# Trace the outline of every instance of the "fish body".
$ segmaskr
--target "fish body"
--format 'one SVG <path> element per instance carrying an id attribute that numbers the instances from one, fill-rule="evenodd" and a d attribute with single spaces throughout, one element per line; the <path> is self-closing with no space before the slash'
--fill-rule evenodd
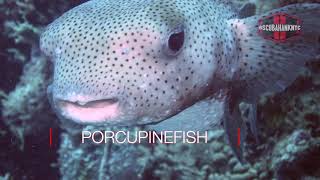
<path id="1" fill-rule="evenodd" d="M 313 59 L 319 54 L 319 41 L 320 25 L 318 19 L 320 12 L 320 5 L 311 3 L 290 5 L 267 13 L 261 16 L 253 16 L 255 7 L 251 5 L 246 5 L 240 10 L 236 9 L 230 1 L 224 0 L 91 0 L 67 12 L 48 26 L 41 36 L 40 43 L 41 48 L 46 55 L 50 56 L 54 64 L 54 73 L 53 82 L 48 89 L 49 97 L 56 112 L 63 119 L 69 119 L 79 123 L 88 124 L 123 125 L 133 125 L 157 123 L 178 114 L 187 108 L 207 100 L 218 102 L 219 107 L 223 107 L 223 122 L 230 143 L 238 157 L 242 159 L 242 148 L 236 148 L 237 144 L 236 132 L 238 128 L 245 129 L 239 110 L 239 102 L 244 101 L 251 103 L 251 130 L 257 135 L 255 124 L 256 100 L 263 92 L 279 92 L 288 86 L 296 77 L 304 63 Z M 302 24 L 304 34 L 293 40 L 289 40 L 285 43 L 277 43 L 263 38 L 257 34 L 257 26 L 259 19 L 278 12 L 283 12 L 295 15 L 304 20 Z M 223 92 L 223 101 L 212 95 Z M 204 123 L 202 127 L 211 128 Z"/>
<path id="2" fill-rule="evenodd" d="M 105 1 L 93 0 L 74 8 L 52 23 L 42 35 L 41 40 L 41 47 L 44 52 L 53 58 L 54 64 L 54 79 L 49 91 L 58 110 L 63 107 L 61 113 L 72 120 L 85 123 L 136 124 L 144 124 L 146 120 L 156 122 L 173 115 L 208 95 L 208 91 L 214 82 L 213 78 L 219 63 L 214 58 L 223 56 L 224 48 L 222 43 L 224 34 L 224 23 L 219 19 L 230 19 L 237 15 L 230 5 L 209 0 L 195 1 L 137 1 L 125 0 L 121 1 L 113 0 Z M 117 108 L 109 106 L 106 110 L 111 112 L 104 114 L 94 110 L 94 106 L 103 107 L 116 101 Z M 170 36 L 173 40 L 181 41 L 182 45 L 172 43 L 170 46 L 181 46 L 171 50 L 168 43 Z M 91 112 L 92 117 L 84 117 L 87 112 Z M 71 112 L 80 112 L 79 116 Z M 77 109 L 77 105 L 85 107 Z M 99 103 L 102 99 L 107 101 Z M 116 117 L 111 117 L 116 113 Z"/>

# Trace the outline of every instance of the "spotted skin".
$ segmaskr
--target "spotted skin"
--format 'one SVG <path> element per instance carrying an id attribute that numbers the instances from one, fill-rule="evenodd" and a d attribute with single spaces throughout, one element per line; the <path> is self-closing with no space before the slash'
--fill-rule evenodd
<path id="1" fill-rule="evenodd" d="M 229 19 L 236 16 L 231 6 L 217 2 L 204 0 L 200 1 L 173 1 L 169 0 L 153 1 L 139 1 L 123 0 L 120 5 L 118 0 L 103 1 L 93 0 L 77 7 L 68 12 L 48 26 L 46 30 L 41 37 L 41 48 L 47 55 L 51 56 L 54 62 L 54 79 L 51 87 L 54 98 L 68 100 L 75 94 L 89 96 L 87 100 L 93 100 L 117 97 L 120 103 L 122 116 L 116 119 L 117 122 L 129 121 L 133 123 L 139 123 L 139 119 L 146 117 L 158 121 L 168 116 L 175 114 L 196 101 L 206 96 L 211 80 L 219 62 L 214 59 L 223 55 L 221 38 L 223 34 L 224 24 L 220 19 Z M 177 54 L 172 53 L 167 46 L 170 34 L 182 27 L 185 36 L 183 46 Z"/>

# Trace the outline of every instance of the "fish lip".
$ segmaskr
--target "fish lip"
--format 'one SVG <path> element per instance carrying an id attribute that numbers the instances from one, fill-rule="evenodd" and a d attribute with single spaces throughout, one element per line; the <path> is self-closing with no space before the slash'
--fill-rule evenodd
<path id="1" fill-rule="evenodd" d="M 100 99 L 87 101 L 74 100 L 56 99 L 55 101 L 59 104 L 69 104 L 80 107 L 81 108 L 101 108 L 107 105 L 111 105 L 119 102 L 120 101 L 116 98 L 108 98 L 104 99 Z"/>
<path id="2" fill-rule="evenodd" d="M 88 94 L 82 93 L 74 93 L 76 92 L 64 94 L 56 93 L 53 90 L 51 86 L 47 88 L 47 93 L 51 100 L 55 103 L 69 103 L 77 106 L 88 107 L 93 106 L 100 103 L 104 103 L 103 102 L 112 104 L 120 101 L 119 100 L 117 97 L 95 97 Z"/>
<path id="3" fill-rule="evenodd" d="M 97 123 L 112 122 L 119 118 L 121 114 L 121 107 L 118 98 L 109 98 L 107 99 L 102 99 L 86 101 L 76 101 L 73 99 L 72 101 L 64 99 L 54 99 L 54 106 L 59 115 L 65 119 L 73 120 L 75 122 L 83 124 Z"/>

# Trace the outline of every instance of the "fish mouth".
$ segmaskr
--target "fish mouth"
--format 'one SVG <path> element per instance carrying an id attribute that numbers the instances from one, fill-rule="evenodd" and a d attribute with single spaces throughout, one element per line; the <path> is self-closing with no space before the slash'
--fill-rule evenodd
<path id="1" fill-rule="evenodd" d="M 103 122 L 114 119 L 120 115 L 120 108 L 118 99 L 114 98 L 110 98 L 112 99 L 104 99 L 89 101 L 72 101 L 60 99 L 55 99 L 55 103 L 59 110 L 61 115 L 76 122 L 83 123 L 98 123 Z"/>

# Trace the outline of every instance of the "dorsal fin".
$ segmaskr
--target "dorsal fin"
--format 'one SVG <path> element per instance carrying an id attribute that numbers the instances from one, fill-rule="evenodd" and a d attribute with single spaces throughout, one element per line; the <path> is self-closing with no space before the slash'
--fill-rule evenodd
<path id="1" fill-rule="evenodd" d="M 240 19 L 245 18 L 252 16 L 254 16 L 256 13 L 256 5 L 253 3 L 247 3 L 245 4 L 241 7 L 239 12 L 238 15 L 238 16 Z"/>
<path id="2" fill-rule="evenodd" d="M 320 3 L 320 0 L 279 0 L 280 4 L 280 6 L 284 6 L 292 4 L 301 3 Z"/>
<path id="3" fill-rule="evenodd" d="M 239 64 L 232 66 L 238 69 L 233 76 L 234 79 L 238 79 L 247 85 L 245 98 L 250 101 L 253 99 L 266 92 L 278 92 L 282 91 L 292 83 L 303 69 L 306 62 L 313 61 L 320 53 L 320 45 L 319 41 L 320 31 L 320 24 L 318 18 L 320 15 L 320 4 L 315 4 L 303 3 L 301 4 L 291 5 L 271 11 L 263 15 L 255 16 L 243 19 L 229 20 L 233 35 L 239 44 L 238 46 L 240 49 L 237 55 L 239 56 Z M 302 20 L 301 25 L 303 33 L 299 34 L 295 37 L 283 40 L 286 42 L 273 41 L 257 33 L 258 29 L 257 25 L 259 20 L 281 12 L 282 13 L 293 15 Z M 230 69 L 229 74 L 233 73 Z"/>

